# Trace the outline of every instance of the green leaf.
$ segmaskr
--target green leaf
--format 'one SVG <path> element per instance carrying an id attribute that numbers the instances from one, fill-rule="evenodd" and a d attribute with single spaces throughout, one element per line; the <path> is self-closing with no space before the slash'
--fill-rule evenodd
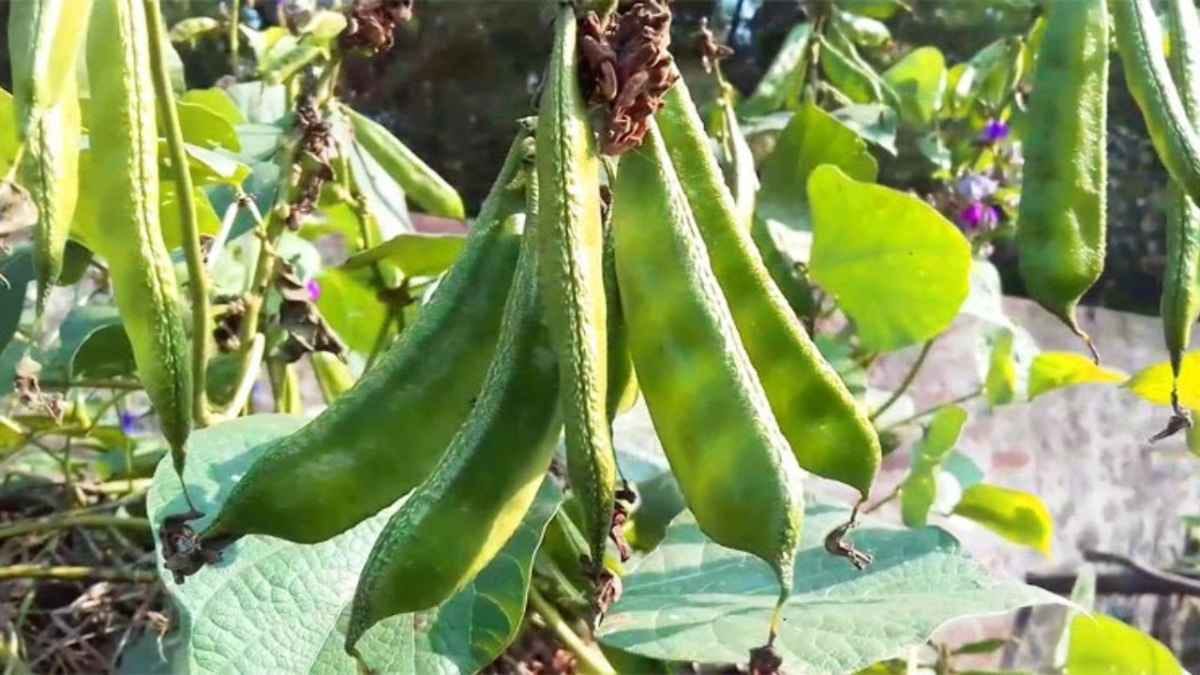
<path id="1" fill-rule="evenodd" d="M 1034 549 L 1049 557 L 1051 553 L 1054 526 L 1052 517 L 1042 500 L 1035 495 L 1029 493 L 981 483 L 968 488 L 952 512 L 976 522 L 1009 540 Z"/>
<path id="2" fill-rule="evenodd" d="M 834 118 L 857 133 L 865 140 L 887 151 L 893 156 L 897 155 L 896 138 L 898 122 L 897 112 L 888 105 L 876 104 L 856 104 L 843 107 L 831 112 Z"/>
<path id="3" fill-rule="evenodd" d="M 23 245 L 15 248 L 6 256 L 0 260 L 0 350 L 8 345 L 17 331 L 23 314 L 28 286 L 34 279 L 35 273 L 30 245 Z"/>
<path id="4" fill-rule="evenodd" d="M 795 562 L 795 591 L 783 608 L 781 629 L 775 644 L 787 672 L 843 674 L 904 653 L 909 647 L 923 644 L 937 627 L 956 618 L 1009 611 L 1025 605 L 1063 602 L 1051 593 L 1013 581 L 992 578 L 962 551 L 956 539 L 938 527 L 899 531 L 867 517 L 851 535 L 855 546 L 874 555 L 874 563 L 862 572 L 824 549 L 825 535 L 848 519 L 848 511 L 811 503 L 806 511 L 804 531 Z M 623 580 L 624 593 L 601 625 L 598 637 L 607 644 L 655 659 L 709 663 L 745 662 L 750 649 L 762 645 L 776 600 L 771 569 L 752 556 L 718 546 L 703 535 L 690 513 L 684 513 L 672 523 L 661 546 L 632 567 Z"/>
<path id="5" fill-rule="evenodd" d="M 1184 672 L 1179 663 L 1168 648 L 1152 637 L 1116 619 L 1100 614 L 1075 616 L 1070 627 L 1070 644 L 1066 672 L 1070 675 L 1179 675 Z"/>
<path id="6" fill-rule="evenodd" d="M 978 74 L 974 67 L 969 63 L 964 62 L 951 67 L 947 72 L 947 90 L 943 113 L 947 116 L 952 118 L 964 115 L 973 99 L 972 95 Z"/>
<path id="7" fill-rule="evenodd" d="M 934 208 L 917 197 L 882 186 L 856 181 L 835 166 L 822 166 L 813 171 L 807 183 L 814 231 L 812 254 L 809 266 L 812 278 L 838 299 L 840 307 L 855 321 L 864 347 L 876 351 L 889 351 L 928 340 L 949 326 L 966 298 L 971 262 L 970 245 L 962 234 Z"/>
<path id="8" fill-rule="evenodd" d="M 1012 402 L 1015 397 L 1018 384 L 1017 366 L 1014 357 L 1014 334 L 1011 330 L 1002 328 L 992 334 L 993 341 L 987 374 L 985 380 L 985 392 L 988 403 L 994 407 Z"/>
<path id="9" fill-rule="evenodd" d="M 222 148 L 234 152 L 240 151 L 241 144 L 234 124 L 224 117 L 223 113 L 198 103 L 178 101 L 177 108 L 185 142 L 194 145 L 205 148 Z"/>
<path id="10" fill-rule="evenodd" d="M 111 305 L 84 305 L 71 310 L 64 320 L 59 330 L 60 345 L 46 364 L 47 370 L 67 380 L 86 377 L 109 378 L 135 373 L 132 348 L 116 307 Z"/>
<path id="11" fill-rule="evenodd" d="M 878 168 L 863 139 L 853 130 L 811 103 L 806 103 L 791 119 L 777 140 L 775 148 L 762 163 L 762 187 L 759 194 L 757 212 L 759 216 L 795 230 L 810 230 L 809 200 L 804 188 L 811 173 L 821 164 L 833 164 L 857 180 L 874 181 Z"/>
<path id="12" fill-rule="evenodd" d="M 1007 37 L 996 41 L 983 48 L 970 59 L 970 65 L 977 73 L 971 93 L 971 99 L 976 100 L 983 105 L 985 110 L 995 113 L 1008 98 L 1012 90 L 1020 80 L 1025 68 L 1023 53 L 1024 42 L 1018 37 Z"/>
<path id="13" fill-rule="evenodd" d="M 1095 384 L 1118 383 L 1126 381 L 1128 377 L 1124 372 L 1099 366 L 1089 358 L 1078 353 L 1060 352 L 1043 352 L 1034 359 L 1029 375 L 1029 396 L 1031 400 L 1042 394 L 1056 389 L 1084 384 Z"/>
<path id="14" fill-rule="evenodd" d="M 883 80 L 892 87 L 900 98 L 901 106 L 901 119 L 908 124 L 920 127 L 928 126 L 941 108 L 947 84 L 947 75 L 944 57 L 936 47 L 921 47 L 911 52 L 882 74 Z"/>
<path id="15" fill-rule="evenodd" d="M 803 87 L 807 68 L 807 48 L 812 31 L 810 23 L 799 23 L 791 29 L 774 59 L 753 93 L 738 106 L 738 114 L 745 117 L 763 115 L 775 112 L 783 108 L 788 100 L 798 97 Z"/>
<path id="16" fill-rule="evenodd" d="M 859 46 L 874 47 L 879 47 L 891 42 L 891 34 L 886 25 L 880 21 L 869 17 L 839 10 L 834 13 L 835 25 L 849 38 Z"/>
<path id="17" fill-rule="evenodd" d="M 1145 368 L 1134 375 L 1124 386 L 1141 398 L 1155 405 L 1166 406 L 1170 405 L 1173 376 L 1169 361 L 1165 361 Z M 1181 363 L 1181 369 L 1178 384 L 1179 397 L 1181 406 L 1191 410 L 1200 410 L 1200 351 L 1192 351 L 1184 354 Z"/>
<path id="18" fill-rule="evenodd" d="M 16 114 L 12 95 L 0 87 L 0 170 L 6 173 L 11 166 L 20 145 L 20 141 L 17 134 Z"/>
<path id="19" fill-rule="evenodd" d="M 973 655 L 994 653 L 1009 644 L 1011 640 L 994 638 L 992 639 L 986 639 L 967 643 L 953 650 L 952 655 Z"/>
<path id="20" fill-rule="evenodd" d="M 177 196 L 177 184 L 172 180 L 162 179 L 159 186 L 159 214 L 164 242 L 169 251 L 183 246 L 183 232 L 182 215 Z M 193 188 L 193 197 L 199 230 L 202 235 L 215 235 L 220 229 L 221 222 L 205 192 L 199 188 Z"/>
<path id="21" fill-rule="evenodd" d="M 874 69 L 859 56 L 853 45 L 846 38 L 836 39 L 840 35 L 835 31 L 828 40 L 823 36 L 820 40 L 820 63 L 822 71 L 832 85 L 854 103 L 863 104 L 884 100 L 884 83 Z"/>
<path id="22" fill-rule="evenodd" d="M 348 148 L 347 159 L 350 169 L 352 181 L 364 198 L 368 210 L 378 223 L 381 237 L 385 240 L 402 233 L 414 232 L 405 197 L 405 192 L 399 184 L 357 141 L 349 140 L 342 144 L 343 148 Z"/>
<path id="23" fill-rule="evenodd" d="M 214 184 L 240 185 L 251 173 L 251 167 L 220 150 L 212 150 L 185 143 L 185 149 L 188 159 L 188 166 L 194 183 L 199 186 Z M 165 180 L 175 178 L 169 163 L 169 157 L 165 152 L 165 143 L 160 140 L 160 160 L 167 165 L 161 176 Z"/>
<path id="24" fill-rule="evenodd" d="M 436 235 L 413 233 L 401 233 L 381 244 L 351 256 L 341 266 L 347 270 L 360 269 L 381 261 L 386 261 L 395 265 L 406 277 L 435 276 L 446 270 L 455 260 L 463 248 L 465 237 L 460 235 Z"/>
<path id="25" fill-rule="evenodd" d="M 942 471 L 954 477 L 964 491 L 982 482 L 984 478 L 984 472 L 973 459 L 959 451 L 953 451 L 947 456 L 942 465 Z"/>
<path id="26" fill-rule="evenodd" d="M 235 127 L 246 123 L 247 119 L 233 99 L 225 89 L 215 87 L 206 89 L 193 89 L 188 91 L 180 98 L 181 102 L 198 105 L 216 114 Z"/>
<path id="27" fill-rule="evenodd" d="M 236 83 L 224 90 L 240 111 L 248 124 L 279 126 L 289 114 L 287 90 L 283 85 L 272 85 L 259 81 Z"/>
<path id="28" fill-rule="evenodd" d="M 898 12 L 912 12 L 911 7 L 901 0 L 837 0 L 834 4 L 851 12 L 872 18 L 882 20 L 890 19 Z"/>
<path id="29" fill-rule="evenodd" d="M 351 349 L 362 354 L 370 354 L 383 332 L 390 333 L 392 321 L 388 306 L 380 297 L 373 283 L 371 270 L 348 271 L 337 268 L 325 268 L 317 278 L 321 291 L 317 304 L 319 310 L 332 327 Z"/>
<path id="30" fill-rule="evenodd" d="M 910 527 L 922 527 L 926 524 L 929 511 L 937 497 L 937 474 L 959 438 L 968 416 L 966 410 L 958 406 L 948 406 L 941 409 L 933 416 L 923 438 L 912 450 L 912 469 L 900 487 L 901 507 L 903 522 Z"/>
<path id="31" fill-rule="evenodd" d="M 356 663 L 343 652 L 344 626 L 358 573 L 394 505 L 343 534 L 317 545 L 298 545 L 271 537 L 246 536 L 224 552 L 223 563 L 206 568 L 178 586 L 161 567 L 160 574 L 179 611 L 184 641 L 176 653 L 175 672 L 222 673 L 237 670 L 355 675 Z M 533 558 L 546 524 L 557 508 L 562 494 L 547 480 L 520 528 L 496 559 L 466 588 L 436 609 L 389 618 L 367 633 L 360 645 L 366 662 L 380 673 L 474 673 L 492 661 L 515 637 L 522 620 Z M 267 442 L 298 430 L 303 420 L 281 415 L 255 415 L 195 431 L 189 441 L 191 453 L 185 476 L 192 495 L 207 518 L 194 524 L 199 527 L 213 517 L 233 486 Z M 156 531 L 166 517 L 186 510 L 171 463 L 165 460 L 159 466 L 146 505 Z"/>
<path id="32" fill-rule="evenodd" d="M 0 353 L 0 396 L 5 396 L 13 391 L 14 381 L 18 365 L 30 350 L 30 343 L 22 337 L 17 336 L 10 340 Z"/>
<path id="33" fill-rule="evenodd" d="M 184 19 L 174 24 L 169 31 L 169 40 L 174 43 L 186 43 L 193 46 L 199 39 L 220 34 L 221 22 L 212 17 L 198 16 Z"/>

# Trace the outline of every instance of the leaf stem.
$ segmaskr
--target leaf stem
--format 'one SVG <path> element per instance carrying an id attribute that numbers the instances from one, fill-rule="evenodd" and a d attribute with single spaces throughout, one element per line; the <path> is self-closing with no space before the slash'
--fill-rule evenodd
<path id="1" fill-rule="evenodd" d="M 558 611 L 532 584 L 529 593 L 529 600 L 534 609 L 545 621 L 548 627 L 564 645 L 574 653 L 578 659 L 579 672 L 585 675 L 616 675 L 616 671 L 600 652 L 586 644 L 572 629 Z"/>
<path id="2" fill-rule="evenodd" d="M 230 52 L 230 67 L 232 75 L 236 81 L 239 77 L 239 39 L 240 35 L 239 31 L 240 25 L 240 0 L 232 0 L 229 17 L 228 37 Z"/>
<path id="3" fill-rule="evenodd" d="M 127 390 L 131 391 L 143 389 L 142 384 L 136 380 L 104 379 L 96 379 L 92 380 L 77 380 L 73 381 L 57 380 L 39 380 L 39 387 L 44 390 L 64 390 L 74 388 L 85 388 Z"/>
<path id="4" fill-rule="evenodd" d="M 102 580 L 111 581 L 122 581 L 138 583 L 154 583 L 158 581 L 158 575 L 154 571 L 133 569 L 78 566 L 49 566 L 33 564 L 19 564 L 0 568 L 0 580 L 27 579 L 53 579 L 63 581 Z"/>
<path id="5" fill-rule="evenodd" d="M 174 169 L 176 189 L 182 220 L 183 247 L 187 263 L 192 316 L 192 405 L 194 419 L 199 426 L 207 426 L 209 419 L 206 383 L 209 337 L 211 333 L 211 318 L 209 310 L 209 285 L 200 238 L 193 183 L 190 174 L 182 130 L 171 86 L 164 53 L 163 21 L 158 0 L 144 0 L 149 36 L 150 59 L 160 109 L 165 125 L 165 134 Z"/>
<path id="6" fill-rule="evenodd" d="M 881 431 L 886 431 L 912 422 L 935 413 L 941 409 L 948 406 L 961 404 L 977 398 L 982 395 L 984 389 L 980 388 L 973 391 L 953 399 L 929 407 L 900 420 L 896 421 L 881 429 Z"/>
<path id="7" fill-rule="evenodd" d="M 878 408 L 870 414 L 869 419 L 873 421 L 883 414 L 899 400 L 913 383 L 925 361 L 936 339 L 936 337 L 927 341 L 923 346 L 916 360 L 905 377 L 897 388 L 887 400 Z"/>

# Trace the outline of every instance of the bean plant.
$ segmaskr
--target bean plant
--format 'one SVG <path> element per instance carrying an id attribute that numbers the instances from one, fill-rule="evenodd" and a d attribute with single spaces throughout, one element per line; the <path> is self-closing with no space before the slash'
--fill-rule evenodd
<path id="1" fill-rule="evenodd" d="M 145 636 L 118 661 L 124 672 L 527 673 L 530 641 L 551 640 L 560 655 L 542 673 L 726 673 L 967 673 L 967 660 L 1003 650 L 1010 636 L 960 645 L 931 637 L 946 622 L 1044 604 L 1066 607 L 1052 672 L 1182 673 L 1178 660 L 1156 639 L 1094 610 L 1095 576 L 1081 570 L 1071 599 L 986 571 L 941 524 L 965 518 L 1014 545 L 1051 555 L 1054 518 L 1039 496 L 994 483 L 956 445 L 975 415 L 1083 384 L 1123 386 L 1164 409 L 1160 440 L 1177 435 L 1200 455 L 1191 410 L 1200 406 L 1200 366 L 1188 343 L 1200 309 L 1200 19 L 1191 0 L 1168 0 L 1163 22 L 1149 0 L 997 2 L 996 11 L 1020 15 L 1021 29 L 952 64 L 937 47 L 900 45 L 890 32 L 912 9 L 898 0 L 808 1 L 754 90 L 740 91 L 726 79 L 728 16 L 682 31 L 667 0 L 537 0 L 551 45 L 525 118 L 488 120 L 513 139 L 477 209 L 384 124 L 346 103 L 342 70 L 355 62 L 401 58 L 406 27 L 421 11 L 408 0 L 279 3 L 272 26 L 249 21 L 238 0 L 168 25 L 161 0 L 21 0 L 8 6 L 12 93 L 0 91 L 1 383 L 7 396 L 0 432 L 6 486 L 38 474 L 68 495 L 54 527 L 116 527 L 154 536 L 144 567 L 0 567 L 0 578 L 108 579 L 162 585 L 172 610 L 169 631 Z M 1085 333 L 1077 305 L 1104 271 L 1109 63 L 1117 58 L 1169 179 L 1163 329 L 1170 359 L 1131 376 L 1103 364 L 1104 336 Z M 986 327 L 978 379 L 969 394 L 917 410 L 908 391 L 939 337 L 964 315 Z M 999 246 L 1017 251 L 1024 291 L 1080 339 L 1077 351 L 1046 351 L 1002 310 L 1000 276 L 988 259 Z M 212 88 L 190 88 L 178 54 L 201 43 L 228 55 L 228 73 Z M 887 490 L 877 480 L 884 457 L 903 448 L 912 458 L 905 477 Z M 874 365 L 884 360 L 911 364 L 897 387 L 880 389 Z M 94 521 L 91 493 L 130 510 Z M 45 519 L 10 525 L 1 538 L 49 527 Z M 703 69 L 685 72 L 676 59 L 699 54 Z M 450 233 L 428 232 L 431 217 L 454 223 Z M 20 640 L 4 657 L 22 669 Z"/>

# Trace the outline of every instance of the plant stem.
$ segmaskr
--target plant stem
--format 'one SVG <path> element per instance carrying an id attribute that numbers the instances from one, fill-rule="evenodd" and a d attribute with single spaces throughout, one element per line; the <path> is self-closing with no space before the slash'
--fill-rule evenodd
<path id="1" fill-rule="evenodd" d="M 900 399 L 912 384 L 924 363 L 933 345 L 936 338 L 927 341 L 923 346 L 920 353 L 907 374 L 899 386 L 886 401 L 868 417 L 872 422 L 885 412 Z"/>
<path id="2" fill-rule="evenodd" d="M 238 55 L 239 51 L 240 6 L 240 0 L 232 0 L 229 18 L 228 37 L 230 49 L 230 71 L 236 82 L 239 76 L 239 62 Z"/>
<path id="3" fill-rule="evenodd" d="M 972 392 L 938 404 L 917 412 L 903 419 L 896 421 L 881 429 L 881 431 L 889 430 L 912 422 L 935 413 L 942 408 L 952 405 L 956 405 L 964 403 L 979 397 L 983 393 L 983 389 L 981 388 Z"/>
<path id="4" fill-rule="evenodd" d="M 865 515 L 871 513 L 884 505 L 892 501 L 899 496 L 900 486 L 899 485 L 885 496 L 873 504 L 862 509 L 860 514 Z"/>
<path id="5" fill-rule="evenodd" d="M 183 247 L 187 263 L 192 316 L 192 353 L 193 415 L 198 426 L 206 426 L 210 420 L 206 389 L 206 375 L 209 337 L 212 333 L 209 306 L 209 285 L 202 252 L 193 185 L 190 174 L 182 131 L 166 65 L 162 18 L 158 0 L 144 0 L 148 27 L 151 63 L 159 105 L 165 125 L 165 134 L 174 169 L 176 189 L 182 220 Z"/>
<path id="6" fill-rule="evenodd" d="M 63 581 L 79 581 L 91 579 L 113 581 L 123 581 L 139 583 L 154 583 L 158 581 L 158 576 L 155 572 L 147 570 L 78 566 L 48 566 L 32 564 L 19 564 L 0 568 L 0 580 L 27 579 L 53 579 Z"/>
<path id="7" fill-rule="evenodd" d="M 74 388 L 89 388 L 123 390 L 139 390 L 143 388 L 141 383 L 136 380 L 97 379 L 91 380 L 64 381 L 60 380 L 39 380 L 39 387 L 44 390 L 64 390 Z"/>
<path id="8" fill-rule="evenodd" d="M 107 514 L 81 513 L 68 512 L 42 518 L 20 521 L 4 527 L 0 527 L 0 540 L 26 534 L 78 527 L 115 527 L 137 531 L 149 532 L 152 526 L 148 519 Z"/>
<path id="9" fill-rule="evenodd" d="M 578 657 L 579 672 L 585 675 L 616 675 L 616 671 L 598 650 L 590 647 L 571 628 L 555 607 L 541 595 L 539 591 L 531 585 L 529 595 L 529 600 L 534 609 L 543 619 L 559 640 Z"/>

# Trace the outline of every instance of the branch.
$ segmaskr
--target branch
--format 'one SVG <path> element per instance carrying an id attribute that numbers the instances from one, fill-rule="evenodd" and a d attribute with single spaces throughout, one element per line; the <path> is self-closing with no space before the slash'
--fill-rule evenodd
<path id="1" fill-rule="evenodd" d="M 101 580 L 110 581 L 122 581 L 138 583 L 157 583 L 158 573 L 147 570 L 77 566 L 48 566 L 32 564 L 19 564 L 0 568 L 0 580 L 29 579 L 51 579 L 63 581 Z"/>
<path id="2" fill-rule="evenodd" d="M 206 384 L 209 336 L 212 332 L 209 305 L 209 285 L 203 257 L 193 188 L 182 131 L 167 69 L 163 43 L 163 23 L 158 0 L 144 0 L 148 27 L 151 63 L 160 110 L 165 123 L 165 134 L 175 172 L 175 181 L 182 219 L 183 247 L 187 263 L 192 314 L 192 405 L 194 418 L 199 426 L 207 426 L 209 415 Z"/>
<path id="3" fill-rule="evenodd" d="M 1124 595 L 1200 595 L 1200 583 L 1193 581 L 1182 586 L 1162 579 L 1156 579 L 1128 573 L 1097 574 L 1096 583 L 1097 594 Z M 1026 583 L 1060 595 L 1069 596 L 1077 579 L 1075 574 L 1032 574 L 1026 574 Z"/>
<path id="4" fill-rule="evenodd" d="M 613 675 L 617 673 L 600 652 L 587 645 L 571 628 L 555 607 L 543 597 L 539 591 L 531 585 L 529 593 L 529 600 L 534 609 L 545 621 L 547 625 L 559 640 L 576 655 L 580 672 L 586 675 Z"/>
<path id="5" fill-rule="evenodd" d="M 1092 550 L 1084 550 L 1083 555 L 1084 559 L 1089 562 L 1111 563 L 1126 567 L 1137 576 L 1149 581 L 1168 585 L 1178 588 L 1175 592 L 1200 595 L 1200 580 L 1158 569 L 1146 564 L 1118 554 Z"/>
<path id="6" fill-rule="evenodd" d="M 67 512 L 42 518 L 20 521 L 4 527 L 0 527 L 0 540 L 30 533 L 50 531 L 75 527 L 114 527 L 149 533 L 152 527 L 151 523 L 147 518 L 127 517 L 103 514 Z"/>
<path id="7" fill-rule="evenodd" d="M 968 393 L 946 402 L 940 403 L 915 413 L 907 417 L 892 423 L 880 430 L 882 431 L 889 430 L 912 422 L 935 413 L 942 408 L 953 405 L 958 405 L 974 399 L 982 395 L 984 389 L 980 388 L 972 392 Z"/>
<path id="8" fill-rule="evenodd" d="M 872 422 L 885 412 L 900 399 L 912 384 L 924 363 L 933 345 L 936 338 L 927 341 L 923 346 L 916 360 L 899 386 L 886 401 L 868 417 Z"/>

